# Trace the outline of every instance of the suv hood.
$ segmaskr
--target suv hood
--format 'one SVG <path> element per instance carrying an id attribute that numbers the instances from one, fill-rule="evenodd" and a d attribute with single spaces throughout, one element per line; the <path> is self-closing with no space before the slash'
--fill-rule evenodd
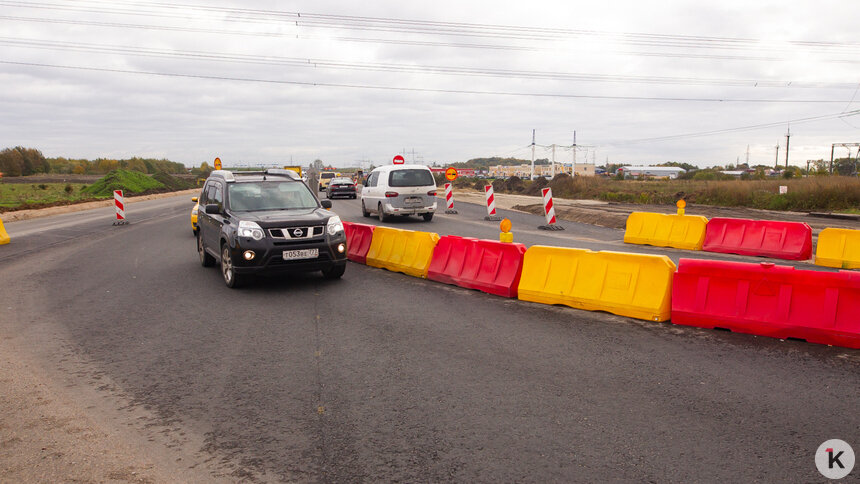
<path id="1" fill-rule="evenodd" d="M 264 228 L 287 226 L 308 225 L 323 225 L 334 213 L 321 208 L 314 208 L 312 209 L 301 209 L 248 212 L 237 214 L 237 217 L 242 220 L 254 221 Z"/>

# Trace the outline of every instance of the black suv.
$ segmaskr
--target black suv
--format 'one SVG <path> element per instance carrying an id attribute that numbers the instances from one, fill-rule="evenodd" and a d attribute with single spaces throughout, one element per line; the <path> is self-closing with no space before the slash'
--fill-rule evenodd
<path id="1" fill-rule="evenodd" d="M 219 259 L 224 280 L 228 287 L 237 287 L 251 274 L 266 272 L 291 272 L 320 270 L 327 279 L 339 278 L 344 274 L 346 265 L 346 237 L 340 217 L 327 210 L 333 206 L 329 200 L 318 201 L 313 193 L 294 171 L 270 169 L 258 172 L 233 172 L 222 170 L 213 171 L 206 181 L 199 199 L 197 246 L 202 266 L 213 266 Z"/>

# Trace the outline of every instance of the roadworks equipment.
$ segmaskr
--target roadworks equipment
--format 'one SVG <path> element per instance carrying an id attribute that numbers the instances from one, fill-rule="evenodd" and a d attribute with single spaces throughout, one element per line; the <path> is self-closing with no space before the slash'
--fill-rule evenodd
<path id="1" fill-rule="evenodd" d="M 377 226 L 373 232 L 372 241 L 366 256 L 366 265 L 381 268 L 417 277 L 426 278 L 429 266 L 432 259 L 434 248 L 441 237 L 436 233 L 420 232 Z"/>
<path id="2" fill-rule="evenodd" d="M 0 220 L 0 245 L 2 245 L 10 243 L 11 239 L 10 237 L 6 231 L 3 225 L 2 220 Z"/>
<path id="3" fill-rule="evenodd" d="M 826 228 L 818 234 L 815 261 L 815 265 L 847 269 L 860 269 L 860 230 L 843 229 L 833 228 Z"/>
<path id="4" fill-rule="evenodd" d="M 708 219 L 702 216 L 690 215 L 682 215 L 640 212 L 633 212 L 628 216 L 624 238 L 624 243 L 640 244 L 664 247 L 670 247 L 689 250 L 701 250 L 704 241 Z"/>
<path id="5" fill-rule="evenodd" d="M 549 304 L 560 304 L 579 309 L 604 311 L 623 316 L 652 321 L 665 321 L 670 318 L 671 306 L 671 287 L 675 264 L 666 256 L 603 251 L 597 252 L 585 249 L 564 248 L 543 246 L 532 246 L 525 253 L 522 273 L 517 294 L 520 300 Z"/>

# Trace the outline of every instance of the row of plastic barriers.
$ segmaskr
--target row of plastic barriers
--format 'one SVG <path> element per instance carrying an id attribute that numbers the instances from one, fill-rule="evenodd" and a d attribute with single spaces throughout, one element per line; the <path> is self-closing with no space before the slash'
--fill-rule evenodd
<path id="1" fill-rule="evenodd" d="M 526 247 L 520 244 L 405 230 L 354 223 L 344 223 L 347 234 L 347 253 L 351 261 L 509 298 L 594 311 L 603 311 L 632 318 L 707 328 L 717 328 L 785 339 L 790 338 L 860 349 L 860 273 L 848 271 L 830 272 L 798 269 L 766 263 L 751 263 L 681 259 L 677 267 L 667 256 L 542 246 Z"/>
<path id="2" fill-rule="evenodd" d="M 789 260 L 807 260 L 812 258 L 812 231 L 809 225 L 799 222 L 757 220 L 726 218 L 713 218 L 709 220 L 703 216 L 634 212 L 628 217 L 624 239 L 625 243 L 641 244 L 682 249 L 767 257 Z M 815 260 L 816 265 L 849 269 L 860 268 L 860 230 L 826 228 L 819 234 Z"/>

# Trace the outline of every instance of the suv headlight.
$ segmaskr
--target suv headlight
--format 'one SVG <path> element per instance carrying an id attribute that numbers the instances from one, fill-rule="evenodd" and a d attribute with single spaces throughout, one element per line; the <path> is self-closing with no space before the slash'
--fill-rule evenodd
<path id="1" fill-rule="evenodd" d="M 261 240 L 265 234 L 262 229 L 256 222 L 250 221 L 239 221 L 238 232 L 239 236 L 252 238 L 255 240 Z"/>
<path id="2" fill-rule="evenodd" d="M 327 231 L 330 236 L 333 236 L 339 233 L 345 231 L 341 219 L 337 215 L 330 217 L 327 224 Z"/>

